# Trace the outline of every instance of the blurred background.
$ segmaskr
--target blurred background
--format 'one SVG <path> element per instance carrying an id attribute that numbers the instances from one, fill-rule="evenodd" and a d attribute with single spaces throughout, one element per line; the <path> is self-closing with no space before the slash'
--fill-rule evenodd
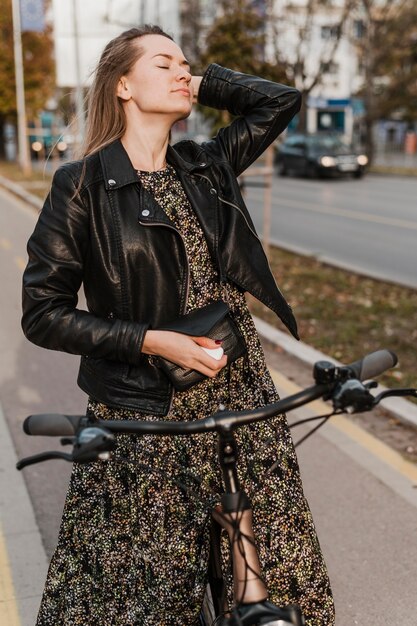
<path id="1" fill-rule="evenodd" d="M 106 42 L 120 32 L 140 23 L 157 23 L 170 33 L 183 49 L 195 73 L 199 73 L 212 61 L 246 72 L 259 74 L 297 87 L 303 93 L 303 109 L 291 124 L 287 133 L 332 134 L 366 155 L 369 163 L 413 166 L 417 147 L 417 3 L 412 0 L 69 0 L 20 0 L 20 26 L 17 22 L 19 0 L 0 0 L 1 53 L 0 58 L 1 93 L 0 100 L 0 158 L 12 161 L 18 157 L 18 130 L 25 132 L 28 156 L 20 155 L 22 167 L 29 168 L 34 160 L 73 158 L 83 133 L 85 112 L 84 100 L 93 69 Z M 173 138 L 204 138 L 228 119 L 224 113 L 195 111 L 191 117 L 178 125 Z M 16 100 L 16 73 L 22 76 L 23 82 L 17 85 L 21 105 L 18 111 Z M 21 40 L 22 68 L 16 58 L 17 38 Z"/>

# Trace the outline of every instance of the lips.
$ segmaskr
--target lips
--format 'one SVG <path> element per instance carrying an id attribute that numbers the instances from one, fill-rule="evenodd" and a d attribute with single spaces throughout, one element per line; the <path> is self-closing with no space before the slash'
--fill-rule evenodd
<path id="1" fill-rule="evenodd" d="M 184 89 L 175 90 L 175 93 L 179 93 L 187 97 L 190 97 L 191 93 L 189 89 L 184 88 Z"/>

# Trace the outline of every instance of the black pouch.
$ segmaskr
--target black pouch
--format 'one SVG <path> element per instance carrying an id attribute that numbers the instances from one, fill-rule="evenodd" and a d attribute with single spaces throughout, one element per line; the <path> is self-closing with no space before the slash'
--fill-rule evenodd
<path id="1" fill-rule="evenodd" d="M 220 300 L 182 316 L 173 321 L 157 328 L 160 330 L 172 331 L 192 336 L 202 336 L 222 340 L 222 347 L 228 358 L 228 364 L 234 361 L 246 352 L 246 344 L 237 326 L 230 315 L 229 308 L 225 302 Z M 159 356 L 156 361 L 177 390 L 183 391 L 190 388 L 207 377 L 203 374 L 193 369 L 185 369 Z"/>

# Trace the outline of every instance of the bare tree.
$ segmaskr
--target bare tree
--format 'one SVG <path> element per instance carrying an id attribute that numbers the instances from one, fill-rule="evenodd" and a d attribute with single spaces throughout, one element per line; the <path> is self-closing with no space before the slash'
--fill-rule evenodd
<path id="1" fill-rule="evenodd" d="M 265 41 L 264 18 L 258 11 L 252 0 L 219 0 L 218 4 L 219 10 L 216 18 L 212 23 L 206 34 L 206 45 L 200 57 L 201 67 L 206 67 L 209 63 L 216 62 L 240 71 L 261 76 L 265 78 L 279 82 L 288 81 L 284 69 L 279 63 L 271 63 L 265 60 Z M 205 117 L 211 124 L 213 132 L 230 121 L 231 115 L 226 111 L 218 111 L 214 109 L 204 108 L 202 112 Z"/>
<path id="2" fill-rule="evenodd" d="M 181 39 L 180 43 L 185 55 L 190 62 L 195 72 L 198 68 L 200 59 L 203 33 L 201 0 L 181 0 L 180 6 Z"/>
<path id="3" fill-rule="evenodd" d="M 271 41 L 273 52 L 276 62 L 285 65 L 287 76 L 303 94 L 303 105 L 299 115 L 299 129 L 305 131 L 307 124 L 307 98 L 314 88 L 321 84 L 322 80 L 332 63 L 348 24 L 350 13 L 356 5 L 357 0 L 308 0 L 295 2 L 290 0 L 271 0 L 270 5 L 270 23 Z M 317 38 L 317 28 L 322 28 L 322 37 Z M 325 14 L 327 19 L 325 24 L 322 19 Z"/>
<path id="4" fill-rule="evenodd" d="M 365 125 L 365 147 L 371 162 L 374 155 L 373 127 L 376 120 L 390 115 L 395 112 L 402 114 L 404 119 L 411 118 L 416 114 L 416 93 L 417 73 L 416 69 L 417 53 L 417 8 L 414 0 L 357 0 L 356 14 L 363 24 L 362 35 L 356 42 L 357 53 L 364 72 L 363 85 L 359 92 L 364 101 L 365 109 L 364 121 Z"/>

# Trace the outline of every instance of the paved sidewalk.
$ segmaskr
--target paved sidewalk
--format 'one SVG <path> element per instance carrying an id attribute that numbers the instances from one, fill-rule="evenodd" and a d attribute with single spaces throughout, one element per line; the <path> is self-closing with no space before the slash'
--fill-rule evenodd
<path id="1" fill-rule="evenodd" d="M 395 168 L 416 169 L 417 172 L 417 153 L 413 154 L 407 154 L 404 152 L 378 152 L 375 156 L 374 161 L 374 165 Z"/>
<path id="2" fill-rule="evenodd" d="M 34 625 L 47 570 L 47 561 L 40 534 L 35 518 L 23 475 L 15 469 L 17 458 L 2 409 L 0 404 L 0 568 L 0 626 L 30 626 Z"/>

